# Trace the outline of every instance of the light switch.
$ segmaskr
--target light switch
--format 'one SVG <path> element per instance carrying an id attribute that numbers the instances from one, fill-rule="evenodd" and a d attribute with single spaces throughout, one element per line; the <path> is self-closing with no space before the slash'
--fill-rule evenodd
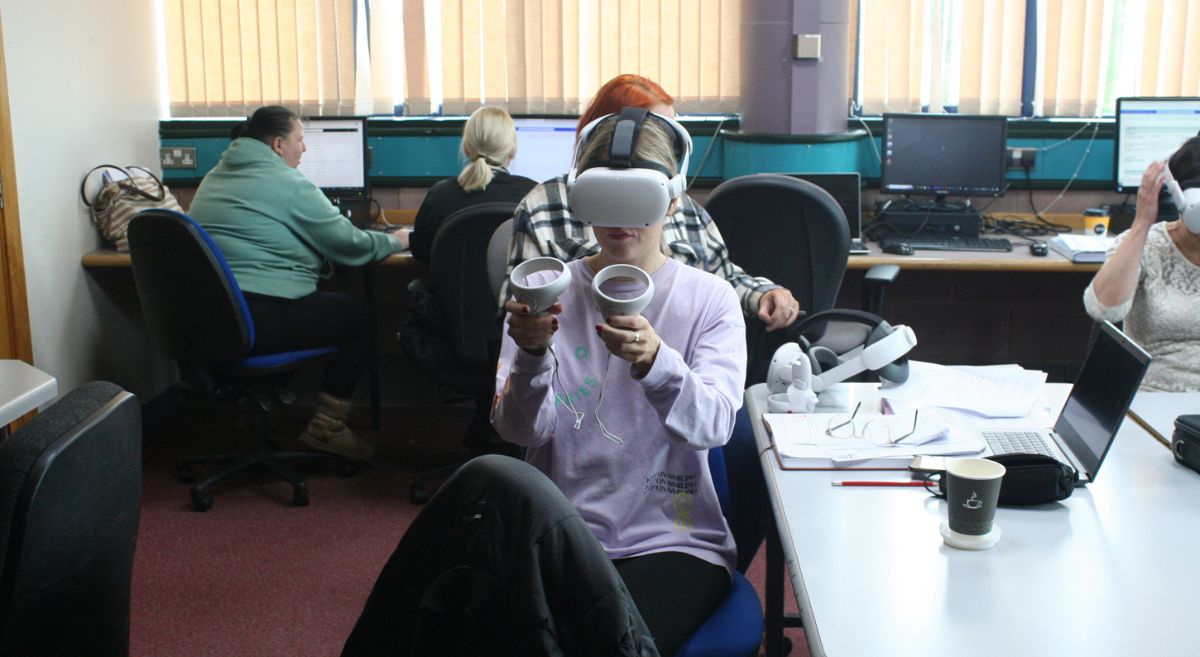
<path id="1" fill-rule="evenodd" d="M 796 59 L 809 60 L 820 60 L 821 34 L 800 34 L 794 36 L 794 56 Z"/>

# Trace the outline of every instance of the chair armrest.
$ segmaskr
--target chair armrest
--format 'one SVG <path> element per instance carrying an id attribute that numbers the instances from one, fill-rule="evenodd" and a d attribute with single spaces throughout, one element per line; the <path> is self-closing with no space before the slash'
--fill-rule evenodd
<path id="1" fill-rule="evenodd" d="M 862 289 L 862 309 L 877 315 L 882 315 L 882 311 L 885 287 L 895 280 L 900 270 L 899 266 L 892 264 L 873 265 L 865 274 Z"/>

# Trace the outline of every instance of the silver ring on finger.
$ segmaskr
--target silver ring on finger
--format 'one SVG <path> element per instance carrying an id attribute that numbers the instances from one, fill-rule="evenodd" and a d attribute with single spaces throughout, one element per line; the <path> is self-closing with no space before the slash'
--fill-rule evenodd
<path id="1" fill-rule="evenodd" d="M 634 331 L 633 342 L 634 343 L 636 344 L 641 342 L 641 338 L 640 331 Z"/>

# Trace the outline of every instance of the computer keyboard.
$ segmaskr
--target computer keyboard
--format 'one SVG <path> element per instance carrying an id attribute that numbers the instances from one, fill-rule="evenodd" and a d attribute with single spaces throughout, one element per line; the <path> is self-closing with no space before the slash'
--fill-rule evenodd
<path id="1" fill-rule="evenodd" d="M 912 236 L 889 236 L 881 237 L 879 241 L 881 249 L 889 243 L 907 243 L 915 250 L 972 251 L 1012 252 L 1012 244 L 1008 239 L 990 237 L 960 238 L 914 235 Z"/>
<path id="2" fill-rule="evenodd" d="M 1042 434 L 1033 432 L 1007 431 L 985 431 L 981 434 L 994 454 L 1038 454 L 1055 457 L 1054 452 L 1048 447 Z"/>

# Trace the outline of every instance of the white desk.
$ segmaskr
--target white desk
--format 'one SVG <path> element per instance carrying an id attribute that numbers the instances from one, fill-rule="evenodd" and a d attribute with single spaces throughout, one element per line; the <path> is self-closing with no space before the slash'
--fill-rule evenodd
<path id="1" fill-rule="evenodd" d="M 42 404 L 53 400 L 57 395 L 57 383 L 55 378 L 21 361 L 4 359 L 0 361 L 0 429 Z"/>
<path id="2" fill-rule="evenodd" d="M 1174 421 L 1177 416 L 1188 414 L 1200 414 L 1200 392 L 1186 393 L 1156 392 L 1138 392 L 1130 408 L 1129 415 L 1153 436 L 1169 448 L 1174 430 Z"/>
<path id="3" fill-rule="evenodd" d="M 937 527 L 945 516 L 944 502 L 917 488 L 834 488 L 829 482 L 836 479 L 904 478 L 901 472 L 780 471 L 759 417 L 765 409 L 765 384 L 747 390 L 747 407 L 752 417 L 788 573 L 792 580 L 812 655 L 840 657 L 891 655 L 974 657 L 1025 655 L 1154 655 L 1158 657 L 1197 655 L 1195 615 L 1200 574 L 1192 557 L 1200 540 L 1200 475 L 1163 460 L 1162 449 L 1133 422 L 1125 421 L 1096 481 L 1063 502 L 1034 508 L 1000 508 L 996 520 L 1004 534 L 996 547 L 979 553 L 944 547 Z M 1047 385 L 1047 397 L 1061 405 L 1069 388 L 1066 384 Z"/>

